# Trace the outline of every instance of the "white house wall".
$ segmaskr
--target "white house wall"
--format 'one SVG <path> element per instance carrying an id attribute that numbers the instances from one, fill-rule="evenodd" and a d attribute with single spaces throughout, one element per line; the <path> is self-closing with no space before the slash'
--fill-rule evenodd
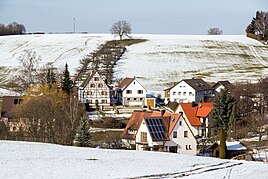
<path id="1" fill-rule="evenodd" d="M 122 103 L 123 105 L 138 106 L 143 106 L 145 105 L 146 91 L 146 90 L 135 78 L 130 85 L 125 89 L 124 90 L 122 94 Z M 140 93 L 139 95 L 138 90 L 142 90 L 143 92 L 141 95 Z M 131 94 L 127 94 L 127 90 L 131 90 Z"/>
<path id="2" fill-rule="evenodd" d="M 105 83 L 101 76 L 97 73 L 95 73 L 91 80 L 88 83 L 84 89 L 83 89 L 80 87 L 78 91 L 79 101 L 83 103 L 88 103 L 92 105 L 95 105 L 97 100 L 99 105 L 103 106 L 107 105 L 106 106 L 110 105 L 110 90 L 108 86 Z M 98 81 L 94 81 L 94 78 L 97 77 L 100 79 Z M 95 85 L 95 87 L 91 87 L 91 83 Z M 97 86 L 100 84 L 102 87 Z"/>
<path id="3" fill-rule="evenodd" d="M 179 83 L 170 90 L 170 101 L 177 101 L 178 103 L 183 102 L 185 103 L 188 102 L 196 101 L 196 97 L 195 90 L 185 82 L 183 81 L 182 81 Z"/>
<path id="4" fill-rule="evenodd" d="M 152 147 L 153 146 L 153 142 L 148 129 L 146 125 L 144 120 L 143 120 L 138 130 L 136 135 L 136 150 L 145 150 L 142 147 L 144 146 L 140 144 L 137 144 L 137 143 L 141 143 L 141 132 L 146 132 L 147 134 L 147 142 L 148 146 Z"/>
<path id="5" fill-rule="evenodd" d="M 183 116 L 185 120 L 188 124 L 190 127 L 192 131 L 195 136 L 199 134 L 198 133 L 197 127 L 192 126 L 189 121 L 187 116 L 183 110 L 180 104 L 178 108 L 176 112 L 175 110 L 175 113 L 179 113 L 182 112 L 182 116 Z"/>
<path id="6" fill-rule="evenodd" d="M 189 155 L 196 155 L 197 153 L 197 143 L 195 138 L 192 134 L 189 128 L 185 122 L 185 121 L 182 116 L 177 123 L 174 128 L 169 137 L 170 137 L 170 141 L 168 141 L 166 142 L 166 146 L 170 147 L 171 146 L 177 146 L 177 153 Z M 184 131 L 188 131 L 188 137 L 184 137 Z M 175 131 L 177 131 L 177 138 L 174 138 L 173 133 Z M 180 126 L 180 122 L 179 121 L 181 121 L 181 125 Z"/>

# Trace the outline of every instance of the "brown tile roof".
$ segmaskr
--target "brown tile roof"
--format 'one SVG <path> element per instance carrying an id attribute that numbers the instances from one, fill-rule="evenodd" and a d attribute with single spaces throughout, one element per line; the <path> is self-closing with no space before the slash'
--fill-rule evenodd
<path id="1" fill-rule="evenodd" d="M 193 88 L 198 91 L 208 90 L 212 90 L 213 88 L 207 83 L 202 79 L 185 79 L 181 81 L 184 81 Z"/>
<path id="2" fill-rule="evenodd" d="M 225 86 L 224 87 L 229 89 L 233 87 L 233 84 L 231 83 L 227 80 L 225 81 L 219 81 L 215 84 L 213 86 L 214 89 L 218 84 Z"/>
<path id="3" fill-rule="evenodd" d="M 118 86 L 120 88 L 124 90 L 126 88 L 136 79 L 134 78 L 128 78 L 128 77 L 124 79 Z"/>
<path id="4" fill-rule="evenodd" d="M 207 117 L 210 112 L 213 108 L 213 103 L 211 102 L 203 102 L 199 103 L 195 103 L 198 104 L 193 107 L 192 103 L 180 103 L 181 108 L 182 106 L 183 111 L 187 117 L 189 121 L 192 126 L 202 126 L 202 122 L 201 124 L 199 117 Z"/>

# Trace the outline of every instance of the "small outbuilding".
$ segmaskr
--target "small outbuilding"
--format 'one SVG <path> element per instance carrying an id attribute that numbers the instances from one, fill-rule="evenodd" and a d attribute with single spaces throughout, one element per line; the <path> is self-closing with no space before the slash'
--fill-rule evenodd
<path id="1" fill-rule="evenodd" d="M 226 142 L 227 149 L 226 154 L 226 159 L 230 159 L 236 156 L 246 153 L 247 149 L 247 148 L 238 141 L 234 141 L 232 142 Z M 219 147 L 220 141 L 216 142 L 207 148 L 206 152 L 206 156 L 215 157 L 219 158 Z"/>

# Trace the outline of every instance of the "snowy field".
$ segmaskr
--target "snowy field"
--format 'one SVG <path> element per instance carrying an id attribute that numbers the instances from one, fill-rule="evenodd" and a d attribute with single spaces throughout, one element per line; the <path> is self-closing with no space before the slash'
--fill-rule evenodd
<path id="1" fill-rule="evenodd" d="M 163 90 L 171 86 L 174 82 L 178 82 L 182 79 L 187 78 L 198 77 L 210 82 L 215 82 L 221 80 L 228 80 L 232 82 L 249 80 L 256 81 L 261 77 L 268 75 L 268 47 L 263 46 L 260 42 L 246 37 L 243 35 L 222 35 L 218 36 L 198 35 L 137 35 L 131 35 L 135 38 L 149 39 L 148 41 L 127 47 L 127 51 L 115 67 L 115 79 L 130 76 L 136 76 L 142 84 L 150 92 L 163 93 Z M 42 65 L 49 62 L 53 63 L 58 68 L 63 69 L 65 62 L 69 64 L 71 75 L 75 73 L 76 68 L 79 66 L 79 62 L 82 58 L 95 50 L 101 44 L 108 40 L 114 39 L 114 36 L 109 34 L 47 34 L 43 35 L 0 36 L 0 67 L 19 67 L 18 57 L 24 50 L 31 49 L 37 52 L 43 59 Z"/>
<path id="2" fill-rule="evenodd" d="M 66 62 L 69 64 L 70 73 L 74 74 L 75 70 L 79 65 L 79 61 L 84 57 L 94 51 L 98 46 L 106 41 L 115 38 L 111 35 L 107 34 L 39 34 L 35 35 L 31 35 L 9 36 L 0 36 L 0 52 L 1 56 L 0 61 L 0 66 L 14 67 L 18 67 L 20 65 L 18 59 L 24 50 L 31 50 L 36 51 L 37 55 L 40 55 L 42 59 L 41 66 L 47 63 L 53 63 L 57 67 L 63 69 Z"/>
<path id="3" fill-rule="evenodd" d="M 174 82 L 178 82 L 182 79 L 196 77 L 202 78 L 209 82 L 223 80 L 228 80 L 232 82 L 249 80 L 253 81 L 257 81 L 259 77 L 263 76 L 268 74 L 268 47 L 263 46 L 260 42 L 246 37 L 243 35 L 222 35 L 218 36 L 200 35 L 137 35 L 134 37 L 148 39 L 147 42 L 129 46 L 127 52 L 119 62 L 115 69 L 117 79 L 118 78 L 129 76 L 136 76 L 148 90 L 160 93 L 165 89 L 171 86 Z"/>
<path id="4" fill-rule="evenodd" d="M 226 160 L 222 160 L 214 158 L 209 158 L 176 154 L 155 152 L 145 152 L 84 148 L 72 147 L 49 144 L 10 141 L 0 141 L 0 178 L 10 179 L 39 178 L 61 179 L 76 178 L 83 178 L 87 179 L 92 178 L 103 178 L 107 179 L 112 178 L 175 178 L 210 178 L 214 179 L 221 178 L 226 178 L 234 179 L 239 178 L 248 179 L 259 178 L 257 179 L 267 178 L 268 174 L 268 164 L 264 163 Z"/>

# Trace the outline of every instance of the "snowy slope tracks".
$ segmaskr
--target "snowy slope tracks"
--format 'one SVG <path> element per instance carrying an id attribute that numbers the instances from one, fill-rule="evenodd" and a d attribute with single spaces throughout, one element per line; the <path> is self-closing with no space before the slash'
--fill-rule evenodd
<path id="1" fill-rule="evenodd" d="M 137 76 L 143 85 L 150 91 L 161 93 L 164 89 L 181 80 L 182 79 L 195 77 L 198 78 L 203 78 L 207 81 L 229 80 L 233 82 L 246 80 L 257 81 L 258 78 L 268 74 L 268 48 L 259 42 L 244 36 L 224 35 L 217 36 L 197 35 L 136 35 L 139 37 L 145 37 L 149 40 L 147 42 L 129 47 L 128 51 L 118 63 L 115 69 L 116 78 L 120 78 L 126 76 Z"/>
<path id="2" fill-rule="evenodd" d="M 178 178 L 182 177 L 195 178 L 241 178 L 245 179 L 252 178 L 267 178 L 268 172 L 266 163 L 225 160 L 213 158 L 192 156 L 160 152 L 132 151 L 99 149 L 63 146 L 52 144 L 36 143 L 12 141 L 0 141 L 0 151 L 5 151 L 0 153 L 0 178 L 49 178 L 83 178 L 134 178 Z"/>

